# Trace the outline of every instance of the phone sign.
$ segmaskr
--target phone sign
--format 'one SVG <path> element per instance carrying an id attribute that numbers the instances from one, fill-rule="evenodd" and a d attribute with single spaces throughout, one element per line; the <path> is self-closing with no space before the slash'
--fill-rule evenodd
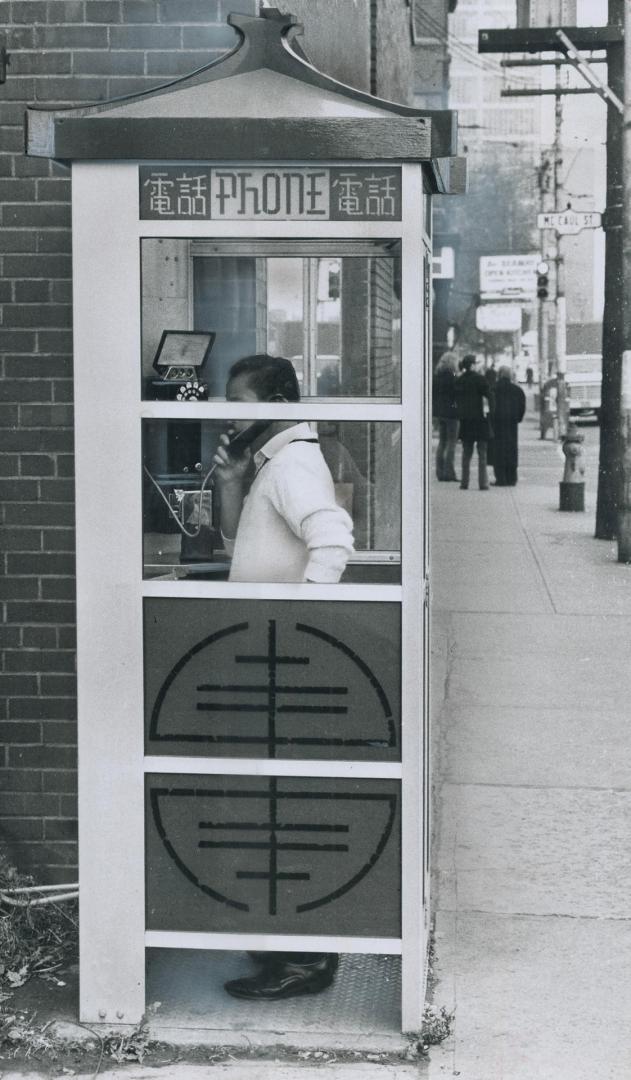
<path id="1" fill-rule="evenodd" d="M 300 167 L 250 168 L 232 167 L 213 168 L 194 166 L 139 167 L 140 220 L 401 220 L 401 170 L 395 167 L 338 167 L 334 168 Z"/>

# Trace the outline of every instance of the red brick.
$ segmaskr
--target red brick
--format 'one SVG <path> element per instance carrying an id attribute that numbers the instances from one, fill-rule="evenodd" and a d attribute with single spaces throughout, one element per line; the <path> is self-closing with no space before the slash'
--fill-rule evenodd
<path id="1" fill-rule="evenodd" d="M 31 768 L 51 768 L 56 769 L 76 765 L 76 752 L 73 748 L 67 747 L 41 746 L 39 747 L 20 747 L 10 748 L 10 765 L 18 768 L 22 767 Z"/>
<path id="2" fill-rule="evenodd" d="M 74 673 L 75 668 L 74 653 L 70 651 L 54 650 L 20 649 L 9 649 L 4 652 L 6 673 L 27 672 L 40 673 L 44 672 L 67 673 Z"/>
<path id="3" fill-rule="evenodd" d="M 74 795 L 62 795 L 60 798 L 60 815 L 63 817 L 76 817 L 78 813 L 78 800 L 76 794 Z"/>
<path id="4" fill-rule="evenodd" d="M 20 458 L 18 455 L 0 453 L 0 476 L 16 476 L 19 470 Z"/>
<path id="5" fill-rule="evenodd" d="M 4 817 L 12 815 L 30 817 L 48 815 L 53 816 L 59 814 L 61 810 L 61 799 L 59 795 L 16 792 L 0 792 L 0 815 Z"/>
<path id="6" fill-rule="evenodd" d="M 72 237 L 70 229 L 55 229 L 42 230 L 38 236 L 38 251 L 45 253 L 64 253 L 69 254 L 72 249 Z"/>
<path id="7" fill-rule="evenodd" d="M 58 75 L 69 74 L 71 70 L 71 54 L 67 52 L 45 52 L 39 50 L 32 52 L 15 52 L 11 54 L 11 63 L 10 67 L 11 75 Z"/>
<path id="8" fill-rule="evenodd" d="M 46 303 L 50 301 L 51 297 L 51 283 L 44 281 L 27 281 L 15 281 L 15 301 L 18 303 Z M 34 234 L 26 234 L 31 235 L 35 238 Z"/>
<path id="9" fill-rule="evenodd" d="M 33 24 L 46 22 L 47 14 L 47 4 L 41 0 L 13 0 L 11 8 L 11 15 L 13 22 L 18 23 Z"/>
<path id="10" fill-rule="evenodd" d="M 18 601 L 35 600 L 39 597 L 39 588 L 37 580 L 33 578 L 10 578 L 3 575 L 0 579 L 0 600 Z"/>
<path id="11" fill-rule="evenodd" d="M 16 454 L 0 454 L 0 476 L 16 476 L 19 470 L 19 456 Z"/>
<path id="12" fill-rule="evenodd" d="M 30 454 L 24 454 L 20 456 L 20 471 L 23 476 L 45 477 L 54 476 L 55 472 L 56 464 L 54 457 L 50 455 Z"/>
<path id="13" fill-rule="evenodd" d="M 121 3 L 117 0 L 91 0 L 86 11 L 86 21 L 91 24 L 100 23 L 104 23 L 108 24 L 121 22 Z M 117 47 L 112 40 L 111 42 L 112 47 Z"/>
<path id="14" fill-rule="evenodd" d="M 18 722 L 8 721 L 6 722 L 0 722 L 0 741 L 5 742 L 11 746 L 32 744 L 39 745 L 42 743 L 42 731 L 40 722 Z"/>
<path id="15" fill-rule="evenodd" d="M 76 770 L 70 769 L 63 770 L 47 770 L 42 774 L 44 791 L 65 794 L 75 794 L 77 790 L 77 775 Z"/>
<path id="16" fill-rule="evenodd" d="M 3 228 L 0 232 L 0 253 L 6 253 L 15 254 L 23 252 L 30 253 L 36 251 L 36 234 L 26 229 L 9 229 Z"/>
<path id="17" fill-rule="evenodd" d="M 58 629 L 58 647 L 61 649 L 76 650 L 76 626 L 60 626 Z"/>
<path id="18" fill-rule="evenodd" d="M 73 603 L 52 601 L 35 603 L 28 603 L 16 601 L 7 603 L 7 622 L 25 624 L 42 623 L 46 624 L 67 623 L 74 623 L 75 608 Z"/>
<path id="19" fill-rule="evenodd" d="M 124 23 L 145 23 L 152 24 L 157 22 L 157 14 L 158 12 L 156 0 L 126 0 L 122 7 L 122 14 Z"/>
<path id="20" fill-rule="evenodd" d="M 74 477 L 74 455 L 59 455 L 57 458 L 57 475 L 60 477 Z M 57 388 L 58 384 L 56 382 L 55 387 Z"/>
<path id="21" fill-rule="evenodd" d="M 0 820 L 0 829 L 9 843 L 14 839 L 18 839 L 20 841 L 39 840 L 43 838 L 44 832 L 43 822 L 41 818 L 24 818 L 8 816 Z"/>
<path id="22" fill-rule="evenodd" d="M 46 840 L 58 841 L 62 840 L 76 840 L 77 836 L 77 821 L 72 819 L 60 819 L 62 818 L 50 819 L 44 819 L 44 836 Z"/>
<path id="23" fill-rule="evenodd" d="M 70 355 L 63 354 L 58 356 L 53 355 L 49 356 L 5 357 L 5 375 L 10 378 L 72 377 L 72 359 Z"/>
<path id="24" fill-rule="evenodd" d="M 43 741 L 48 745 L 71 746 L 75 746 L 77 741 L 77 726 L 75 721 L 58 721 L 48 720 L 43 722 Z M 76 688 L 76 680 L 71 680 L 73 688 Z M 70 678 L 68 675 L 63 678 Z"/>
<path id="25" fill-rule="evenodd" d="M 74 524 L 74 505 L 66 503 L 45 503 L 41 502 L 25 503 L 14 502 L 6 504 L 5 511 L 7 525 L 31 525 L 41 527 L 53 525 L 65 526 Z"/>
<path id="26" fill-rule="evenodd" d="M 38 626 L 28 627 L 23 627 L 22 634 L 22 644 L 25 649 L 56 649 L 58 642 L 58 630 L 54 627 Z"/>
<path id="27" fill-rule="evenodd" d="M 56 530 L 45 530 L 43 534 L 43 545 L 45 550 L 67 552 L 75 552 L 75 534 L 73 529 L 68 529 L 60 528 Z"/>
<path id="28" fill-rule="evenodd" d="M 162 49 L 178 49 L 181 44 L 181 31 L 179 27 L 165 26 L 144 26 L 128 25 L 110 28 L 110 44 L 112 49 L 139 49 L 143 50 Z"/>
<path id="29" fill-rule="evenodd" d="M 69 305 L 39 304 L 15 304 L 5 306 L 4 317 L 4 325 L 8 327 L 59 327 L 63 328 L 72 326 L 72 311 Z"/>
<path id="30" fill-rule="evenodd" d="M 35 480 L 16 479 L 14 480 L 4 480 L 0 481 L 0 500 L 7 502 L 10 501 L 19 501 L 23 499 L 37 499 L 39 483 Z"/>
<path id="31" fill-rule="evenodd" d="M 34 529 L 12 528 L 3 528 L 0 541 L 5 551 L 38 551 L 42 549 L 42 535 L 40 530 Z"/>
<path id="32" fill-rule="evenodd" d="M 91 50 L 86 52 L 75 51 L 73 55 L 73 70 L 75 74 L 102 75 L 144 75 L 144 54 L 139 51 L 127 51 L 117 52 L 109 50 L 100 51 L 96 50 Z"/>
<path id="33" fill-rule="evenodd" d="M 37 793 L 42 791 L 42 774 L 40 770 L 36 769 L 23 769 L 7 768 L 0 771 L 0 790 L 6 792 L 28 792 Z"/>
<path id="34" fill-rule="evenodd" d="M 41 580 L 41 597 L 45 600 L 70 600 L 74 601 L 76 594 L 76 586 L 74 578 L 52 577 L 46 577 Z"/>
<path id="35" fill-rule="evenodd" d="M 22 695 L 29 695 L 36 694 L 38 690 L 38 685 L 36 675 L 26 674 L 14 674 L 0 673 L 0 694 L 9 696 Z"/>
<path id="36" fill-rule="evenodd" d="M 64 404 L 23 404 L 20 409 L 20 417 L 23 427 L 51 427 L 72 425 L 73 419 L 73 408 Z"/>
<path id="37" fill-rule="evenodd" d="M 36 47 L 48 49 L 55 48 L 69 49 L 94 48 L 106 49 L 108 45 L 108 32 L 106 26 L 75 26 L 61 25 L 57 26 L 38 27 L 35 38 Z"/>
<path id="38" fill-rule="evenodd" d="M 43 402 L 51 400 L 52 395 L 52 381 L 36 380 L 5 379 L 0 381 L 0 400 L 13 401 Z"/>

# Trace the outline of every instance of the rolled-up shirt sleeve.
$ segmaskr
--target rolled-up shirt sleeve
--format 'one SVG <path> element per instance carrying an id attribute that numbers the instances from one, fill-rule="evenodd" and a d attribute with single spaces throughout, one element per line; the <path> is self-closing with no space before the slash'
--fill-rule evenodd
<path id="1" fill-rule="evenodd" d="M 271 497 L 277 510 L 292 530 L 304 543 L 308 552 L 308 559 L 303 579 L 317 583 L 335 583 L 339 580 L 353 551 L 353 523 L 348 513 L 336 504 L 333 481 L 319 449 L 315 450 L 310 446 L 303 449 L 298 462 L 295 458 L 290 469 L 277 468 Z"/>

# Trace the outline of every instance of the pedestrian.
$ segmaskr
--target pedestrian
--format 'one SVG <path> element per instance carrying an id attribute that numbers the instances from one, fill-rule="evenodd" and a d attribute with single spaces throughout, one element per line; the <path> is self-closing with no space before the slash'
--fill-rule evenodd
<path id="1" fill-rule="evenodd" d="M 216 486 L 220 502 L 220 526 L 227 553 L 232 555 L 231 581 L 336 583 L 340 579 L 353 548 L 352 521 L 348 513 L 336 504 L 333 481 L 321 451 L 318 439 L 307 423 L 288 420 L 234 421 L 231 436 L 223 435 L 214 458 Z M 320 992 L 331 984 L 338 966 L 338 955 L 322 953 L 258 952 L 249 954 L 258 966 L 257 973 L 226 982 L 225 990 L 236 998 L 264 1001 Z M 292 363 L 284 358 L 258 354 L 239 359 L 230 369 L 226 393 L 229 402 L 296 402 L 300 400 L 299 384 Z"/>
<path id="2" fill-rule="evenodd" d="M 453 352 L 447 351 L 440 356 L 432 382 L 432 416 L 437 419 L 439 439 L 436 455 L 436 476 L 439 481 L 456 481 L 455 464 L 455 456 L 459 426 L 456 397 L 457 369 L 457 358 Z"/>
<path id="3" fill-rule="evenodd" d="M 499 372 L 491 412 L 491 420 L 493 431 L 493 465 L 496 486 L 514 486 L 517 482 L 518 448 L 518 426 L 524 416 L 526 405 L 526 397 L 522 388 L 513 382 L 511 369 L 507 366 L 501 366 Z"/>
<path id="4" fill-rule="evenodd" d="M 488 384 L 491 391 L 493 391 L 496 383 L 497 377 L 497 373 L 495 365 L 495 360 L 492 360 L 491 364 L 485 369 L 484 374 Z"/>
<path id="5" fill-rule="evenodd" d="M 480 490 L 488 490 L 487 449 L 490 432 L 488 417 L 490 405 L 490 389 L 487 381 L 481 373 L 475 371 L 476 356 L 469 354 L 463 357 L 463 371 L 457 381 L 456 396 L 460 426 L 460 438 L 462 442 L 461 489 L 466 490 L 469 485 L 470 465 L 475 444 L 478 452 L 478 482 Z"/>
<path id="6" fill-rule="evenodd" d="M 527 387 L 530 389 L 534 386 L 534 372 L 532 367 L 528 366 L 526 369 L 526 379 Z"/>

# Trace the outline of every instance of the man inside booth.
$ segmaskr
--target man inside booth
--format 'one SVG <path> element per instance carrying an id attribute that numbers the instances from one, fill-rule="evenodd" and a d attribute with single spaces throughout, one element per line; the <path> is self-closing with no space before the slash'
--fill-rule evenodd
<path id="1" fill-rule="evenodd" d="M 220 503 L 220 526 L 226 551 L 232 556 L 230 581 L 338 583 L 353 549 L 353 523 L 347 512 L 336 504 L 334 483 L 316 437 L 307 423 L 290 420 L 234 421 L 230 435 L 223 435 L 214 458 L 216 487 Z M 275 1000 L 322 991 L 331 984 L 338 966 L 337 954 L 256 952 L 249 954 L 258 966 L 256 974 L 228 981 L 224 989 L 234 997 L 251 1000 Z M 231 366 L 225 394 L 229 402 L 299 402 L 301 393 L 294 366 L 286 358 L 257 354 L 242 358 Z"/>

